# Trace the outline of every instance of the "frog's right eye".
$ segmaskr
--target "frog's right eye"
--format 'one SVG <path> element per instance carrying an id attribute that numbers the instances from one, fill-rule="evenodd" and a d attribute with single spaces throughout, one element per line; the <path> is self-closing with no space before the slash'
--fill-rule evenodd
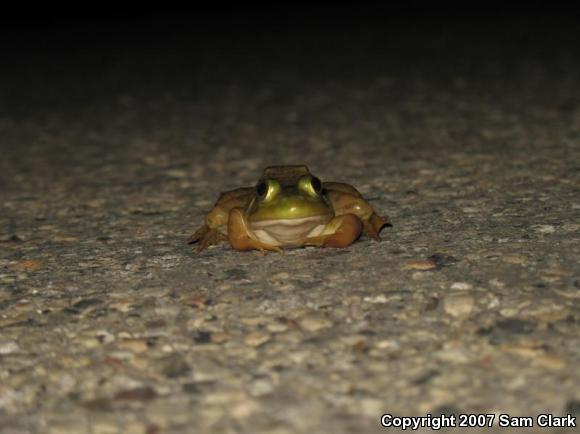
<path id="1" fill-rule="evenodd" d="M 273 180 L 267 180 L 259 183 L 256 188 L 256 192 L 260 199 L 265 202 L 268 202 L 274 199 L 280 191 L 281 189 L 280 185 L 277 181 Z"/>
<path id="2" fill-rule="evenodd" d="M 266 182 L 261 182 L 257 187 L 257 192 L 258 196 L 262 197 L 266 195 L 268 188 L 268 186 Z"/>

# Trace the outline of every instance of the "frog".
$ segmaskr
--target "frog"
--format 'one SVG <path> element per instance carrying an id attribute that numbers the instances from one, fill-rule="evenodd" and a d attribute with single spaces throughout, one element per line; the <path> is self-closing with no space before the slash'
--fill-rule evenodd
<path id="1" fill-rule="evenodd" d="M 344 248 L 349 246 L 363 234 L 380 242 L 380 232 L 386 226 L 392 226 L 387 215 L 379 215 L 357 189 L 350 184 L 339 182 L 323 182 L 311 173 L 306 165 L 267 166 L 255 186 L 239 188 L 222 193 L 211 210 L 206 215 L 203 224 L 186 240 L 190 244 L 198 244 L 196 249 L 200 252 L 212 245 L 227 241 L 237 251 L 257 250 L 263 253 L 267 251 L 281 252 L 285 249 L 311 246 L 318 247 Z"/>

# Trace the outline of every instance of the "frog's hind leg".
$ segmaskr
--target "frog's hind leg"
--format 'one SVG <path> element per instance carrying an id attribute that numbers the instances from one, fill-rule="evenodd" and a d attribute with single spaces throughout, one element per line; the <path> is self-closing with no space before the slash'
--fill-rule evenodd
<path id="1" fill-rule="evenodd" d="M 216 229 L 211 228 L 205 224 L 204 224 L 193 234 L 188 238 L 187 243 L 190 244 L 198 243 L 197 251 L 200 252 L 210 246 L 218 243 L 227 239 L 227 237 Z"/>
<path id="2" fill-rule="evenodd" d="M 388 216 L 380 216 L 375 212 L 373 208 L 360 194 L 355 188 L 349 185 L 340 183 L 325 183 L 326 192 L 326 196 L 330 201 L 337 216 L 352 214 L 356 215 L 360 220 L 363 226 L 363 231 L 365 235 L 376 240 L 380 240 L 379 233 L 384 226 L 391 225 Z"/>
<path id="3" fill-rule="evenodd" d="M 365 220 L 362 220 L 364 233 L 365 235 L 374 239 L 378 241 L 381 239 L 379 233 L 383 227 L 391 225 L 388 215 L 380 216 L 373 212 L 369 218 Z"/>

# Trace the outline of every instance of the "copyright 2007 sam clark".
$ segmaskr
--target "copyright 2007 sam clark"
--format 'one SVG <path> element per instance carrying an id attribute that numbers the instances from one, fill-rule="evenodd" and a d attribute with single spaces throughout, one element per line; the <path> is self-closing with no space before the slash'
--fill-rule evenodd
<path id="1" fill-rule="evenodd" d="M 494 414 L 447 414 L 419 416 L 397 416 L 390 414 L 382 414 L 380 422 L 382 427 L 389 428 L 396 428 L 404 430 L 416 430 L 420 428 L 430 428 L 433 430 L 438 430 L 444 428 L 479 428 L 492 427 L 496 426 L 509 428 L 518 427 L 550 427 L 565 428 L 577 426 L 576 416 L 568 414 L 564 416 L 558 416 L 550 414 L 540 414 L 534 417 L 524 416 L 514 416 L 502 413 L 498 415 Z"/>

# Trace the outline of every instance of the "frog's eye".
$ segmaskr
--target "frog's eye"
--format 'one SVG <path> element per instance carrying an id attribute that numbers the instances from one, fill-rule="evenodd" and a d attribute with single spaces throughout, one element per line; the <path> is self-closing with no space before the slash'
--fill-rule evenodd
<path id="1" fill-rule="evenodd" d="M 322 190 L 322 183 L 319 178 L 315 177 L 312 177 L 311 182 L 312 186 L 314 190 L 317 194 L 321 194 Z"/>
<path id="2" fill-rule="evenodd" d="M 304 192 L 308 195 L 312 197 L 316 197 L 320 195 L 322 191 L 322 183 L 317 177 L 309 176 L 304 176 L 299 179 L 298 184 L 298 189 Z"/>
<path id="3" fill-rule="evenodd" d="M 273 180 L 267 180 L 259 183 L 256 188 L 256 192 L 260 199 L 265 202 L 271 201 L 278 194 L 281 189 L 280 185 L 277 181 Z"/>
<path id="4" fill-rule="evenodd" d="M 266 195 L 268 188 L 268 186 L 266 182 L 261 182 L 257 187 L 256 189 L 258 196 L 262 197 Z"/>

